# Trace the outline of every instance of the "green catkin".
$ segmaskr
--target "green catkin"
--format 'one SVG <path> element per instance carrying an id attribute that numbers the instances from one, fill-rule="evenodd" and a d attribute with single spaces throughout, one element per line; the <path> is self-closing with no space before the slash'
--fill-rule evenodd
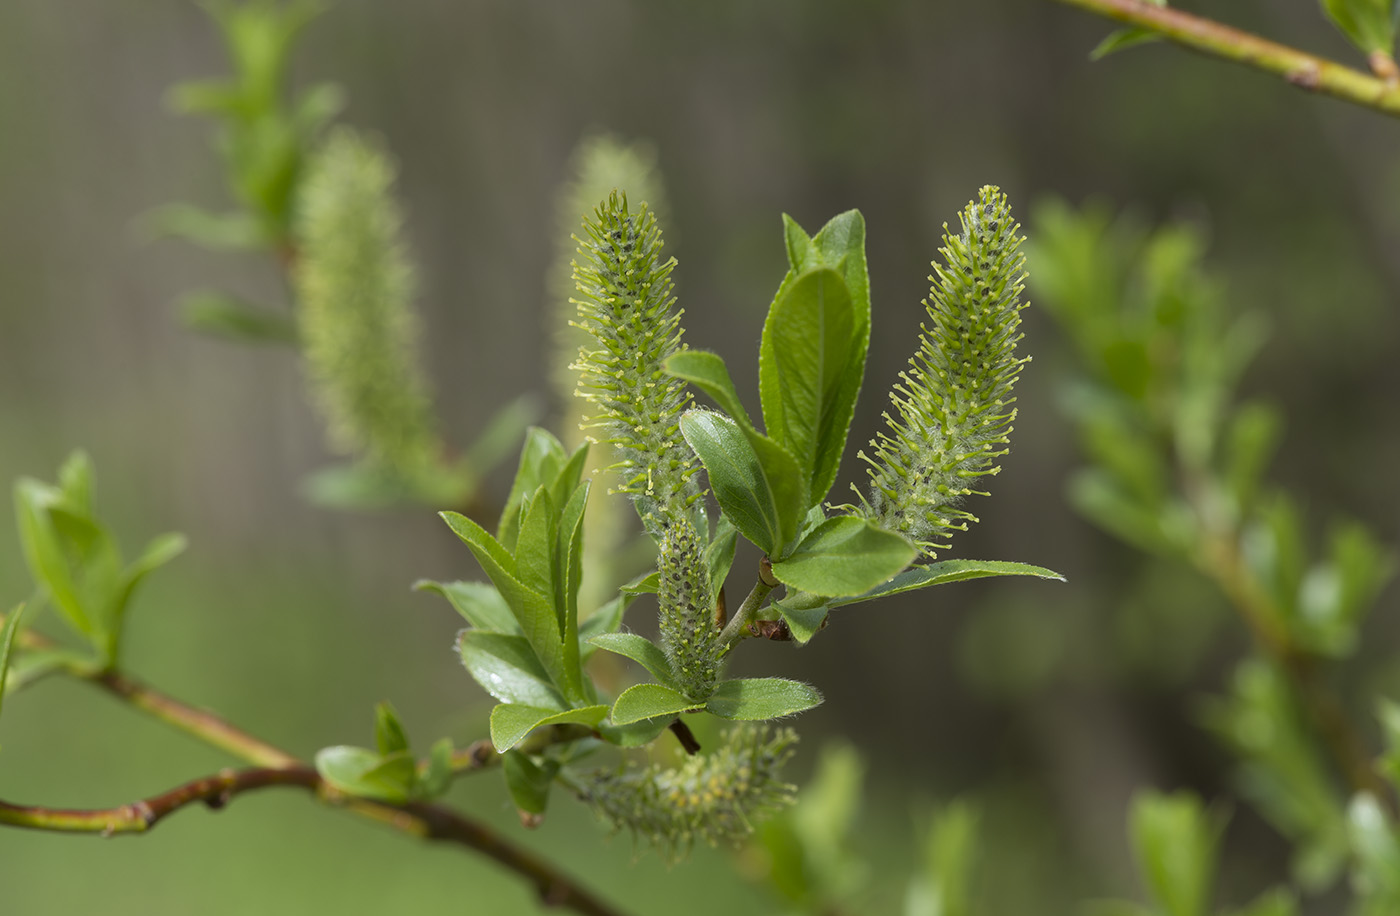
<path id="1" fill-rule="evenodd" d="M 591 343 L 582 347 L 574 368 L 580 372 L 578 394 L 588 400 L 592 409 L 582 425 L 617 448 L 622 482 L 619 491 L 629 494 L 646 528 L 659 542 L 672 522 L 699 513 L 701 492 L 697 482 L 698 460 L 679 433 L 679 418 L 692 399 L 683 382 L 667 375 L 661 366 L 669 356 L 681 350 L 680 310 L 676 309 L 670 275 L 676 260 L 663 258 L 661 232 L 645 203 L 633 213 L 626 196 L 613 193 L 586 222 L 574 268 L 580 326 L 591 334 Z"/>
<path id="2" fill-rule="evenodd" d="M 977 518 L 960 507 L 965 496 L 987 494 L 972 488 L 979 478 L 1000 472 L 995 460 L 1006 453 L 1015 412 L 1012 390 L 1028 357 L 1016 358 L 1025 274 L 1020 225 L 1013 222 L 1006 196 L 993 186 L 985 186 L 960 215 L 963 231 L 955 237 L 944 227 L 943 265 L 935 262 L 930 296 L 924 303 L 931 323 L 922 326 L 919 348 L 890 394 L 897 418 L 886 412 L 887 430 L 871 441 L 875 457 L 859 454 L 870 464 L 871 494 L 860 510 L 880 526 L 910 536 L 931 559 L 955 531 L 963 530 Z"/>
<path id="3" fill-rule="evenodd" d="M 718 675 L 718 631 L 715 626 L 714 605 L 700 540 L 692 524 L 684 517 L 670 524 L 663 539 L 658 560 L 659 587 L 658 592 L 661 643 L 677 683 L 691 701 L 702 703 L 712 695 Z"/>
<path id="4" fill-rule="evenodd" d="M 792 730 L 746 725 L 730 730 L 723 746 L 710 754 L 690 757 L 678 768 L 642 767 L 597 771 L 582 778 L 574 789 L 614 831 L 626 830 L 652 844 L 667 861 L 674 863 L 686 855 L 697 839 L 715 847 L 721 843 L 737 843 L 752 833 L 754 820 L 795 801 L 795 787 L 781 780 L 781 768 L 792 755 L 797 736 Z"/>
<path id="5" fill-rule="evenodd" d="M 327 421 L 332 444 L 385 469 L 409 477 L 432 459 L 437 443 L 428 399 L 415 350 L 419 324 L 411 306 L 415 282 L 400 239 L 402 216 L 390 193 L 395 171 L 385 153 L 347 128 L 335 131 L 311 161 L 300 197 L 295 275 L 299 329 L 315 399 Z"/>

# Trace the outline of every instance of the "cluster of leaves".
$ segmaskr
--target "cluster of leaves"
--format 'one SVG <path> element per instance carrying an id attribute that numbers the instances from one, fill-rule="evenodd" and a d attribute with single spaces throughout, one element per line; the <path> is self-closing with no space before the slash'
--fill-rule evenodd
<path id="1" fill-rule="evenodd" d="M 447 791 L 453 774 L 453 744 L 450 738 L 443 738 L 433 744 L 426 762 L 421 766 L 412 754 L 409 740 L 397 713 L 389 703 L 383 702 L 376 707 L 376 750 L 344 745 L 323 748 L 315 756 L 316 769 L 329 785 L 346 794 L 398 804 L 438 797 Z"/>
<path id="2" fill-rule="evenodd" d="M 758 747 L 750 729 L 734 729 L 707 758 L 676 770 L 627 770 L 583 776 L 569 765 L 600 743 L 628 747 L 651 742 L 683 715 L 701 712 L 726 720 L 757 722 L 793 715 L 822 701 L 814 687 L 779 677 L 724 679 L 721 666 L 734 645 L 765 621 L 782 621 L 799 642 L 812 638 L 832 607 L 970 577 L 1005 574 L 1057 577 L 1049 570 L 1007 562 L 951 561 L 911 567 L 920 550 L 885 508 L 827 506 L 863 375 L 871 319 L 863 220 L 856 211 L 840 215 L 813 237 L 788 218 L 784 226 L 790 266 L 769 311 L 760 348 L 760 393 L 767 432 L 760 432 L 742 406 L 721 356 L 684 347 L 670 276 L 676 261 L 664 256 L 656 217 L 614 192 L 586 222 L 575 267 L 581 327 L 592 337 L 579 351 L 580 391 L 591 403 L 586 424 L 617 449 L 621 493 L 629 496 L 655 545 L 657 570 L 633 580 L 599 608 L 579 608 L 587 446 L 570 452 L 544 429 L 529 432 L 512 490 L 494 534 L 456 512 L 442 515 L 486 571 L 491 583 L 423 583 L 448 597 L 472 626 L 458 638 L 462 658 L 473 677 L 499 702 L 490 715 L 492 742 L 505 757 L 507 782 L 523 815 L 542 814 L 551 781 L 567 785 L 616 825 L 633 811 L 635 832 L 672 849 L 677 839 L 747 833 L 750 814 L 784 800 L 738 790 L 739 767 L 717 768 L 711 758 Z M 901 416 L 877 451 L 877 505 L 902 501 L 909 516 L 953 507 L 1006 441 L 1011 385 L 1023 361 L 1014 357 L 1022 277 L 1018 237 L 1003 196 L 989 187 L 963 214 L 963 233 L 947 237 L 918 361 L 894 397 Z M 753 591 L 729 621 L 718 602 L 741 534 L 766 554 Z M 597 647 L 635 661 L 655 680 L 625 688 L 609 703 L 582 666 Z M 628 601 L 645 592 L 659 597 L 660 642 L 620 629 Z M 691 820 L 652 816 L 658 799 L 703 777 L 718 780 L 684 807 Z M 589 739 L 526 744 L 551 725 L 588 730 Z M 697 477 L 701 467 L 721 512 L 711 521 Z M 692 407 L 691 383 L 713 398 L 721 410 Z M 772 748 L 760 756 L 774 769 L 787 754 Z M 764 604 L 779 585 L 783 598 Z"/>
<path id="3" fill-rule="evenodd" d="M 86 651 L 62 649 L 27 652 L 17 662 L 13 687 L 56 668 L 80 663 L 102 671 L 117 664 L 129 605 L 139 584 L 151 572 L 178 556 L 186 547 L 184 535 L 169 533 L 152 539 L 133 562 L 126 563 L 116 539 L 95 514 L 93 466 L 85 452 L 73 452 L 60 468 L 56 485 L 23 476 L 14 485 L 16 519 L 24 557 L 36 589 L 26 607 L 30 617 L 44 607 L 56 609 L 70 630 L 86 644 Z M 10 625 L 17 628 L 19 615 L 14 614 Z"/>
<path id="4" fill-rule="evenodd" d="M 1345 714 L 1318 700 L 1313 668 L 1354 654 L 1360 628 L 1394 569 L 1393 557 L 1364 527 L 1352 521 L 1335 524 L 1323 550 L 1310 552 L 1306 524 L 1290 495 L 1270 489 L 1264 477 L 1282 431 L 1279 413 L 1266 403 L 1238 401 L 1233 389 L 1264 338 L 1260 322 L 1252 316 L 1230 317 L 1221 286 L 1201 269 L 1203 246 L 1197 234 L 1182 226 L 1148 231 L 1097 208 L 1076 212 L 1051 203 L 1038 214 L 1035 253 L 1041 302 L 1077 348 L 1085 374 L 1064 397 L 1091 465 L 1073 477 L 1068 496 L 1081 513 L 1113 534 L 1149 553 L 1195 568 L 1220 589 L 1254 631 L 1257 655 L 1241 661 L 1228 696 L 1208 705 L 1206 723 L 1241 756 L 1240 789 L 1277 828 L 1296 843 L 1294 878 L 1307 890 L 1328 887 L 1348 865 L 1362 866 L 1348 822 L 1348 794 L 1379 791 L 1335 735 L 1337 724 L 1326 719 Z"/>

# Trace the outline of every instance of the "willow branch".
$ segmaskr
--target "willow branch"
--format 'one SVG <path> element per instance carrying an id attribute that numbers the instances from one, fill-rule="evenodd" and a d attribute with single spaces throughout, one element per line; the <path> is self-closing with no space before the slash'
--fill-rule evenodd
<path id="1" fill-rule="evenodd" d="M 23 828 L 60 832 L 95 834 L 106 837 L 147 832 L 173 813 L 199 802 L 217 810 L 239 795 L 262 788 L 289 786 L 310 790 L 329 802 L 345 799 L 323 781 L 313 767 L 300 765 L 226 770 L 215 775 L 191 781 L 159 795 L 115 808 L 80 810 L 15 805 L 0 801 L 0 824 Z M 399 806 L 355 800 L 353 810 L 378 809 L 385 817 L 376 817 L 424 839 L 459 844 L 485 855 L 532 882 L 545 905 L 564 907 L 589 916 L 620 916 L 619 912 L 591 895 L 539 857 L 508 842 L 489 829 L 442 806 L 415 802 Z"/>
<path id="2" fill-rule="evenodd" d="M 1394 78 L 1382 79 L 1352 68 L 1171 7 L 1160 7 L 1142 0 L 1057 0 L 1062 3 L 1153 33 L 1167 40 L 1207 55 L 1233 62 L 1281 77 L 1295 86 L 1356 104 L 1395 117 L 1400 117 L 1400 85 Z M 1386 57 L 1373 55 L 1372 66 L 1381 73 L 1393 74 L 1395 64 Z"/>
<path id="3" fill-rule="evenodd" d="M 313 768 L 300 759 L 237 728 L 211 712 L 195 708 L 116 671 L 98 671 L 76 664 L 65 669 L 69 675 L 94 685 L 170 725 L 255 766 L 256 770 L 229 771 L 189 783 L 153 799 L 103 811 L 69 811 L 0 804 L 0 824 L 73 832 L 117 833 L 142 832 L 170 813 L 195 802 L 218 805 L 220 799 L 270 785 L 294 785 L 312 790 L 358 815 L 424 839 L 459 844 L 488 857 L 532 883 L 544 903 L 595 916 L 620 916 L 620 911 L 606 905 L 546 861 L 504 839 L 489 828 L 440 805 L 421 803 L 397 805 L 347 797 L 323 783 Z M 488 742 L 480 741 L 454 754 L 453 771 L 459 775 L 492 766 L 500 759 Z M 529 739 L 547 744 L 578 740 L 578 729 L 563 726 L 541 731 Z M 54 643 L 36 632 L 20 633 L 20 646 L 32 649 L 51 649 Z"/>

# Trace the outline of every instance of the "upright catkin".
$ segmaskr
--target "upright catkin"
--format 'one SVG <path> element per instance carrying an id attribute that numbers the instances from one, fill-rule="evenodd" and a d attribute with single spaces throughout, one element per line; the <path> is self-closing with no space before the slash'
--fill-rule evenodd
<path id="1" fill-rule="evenodd" d="M 859 510 L 884 528 L 908 535 L 930 559 L 943 548 L 954 531 L 964 530 L 977 518 L 960 506 L 967 495 L 988 495 L 973 488 L 979 478 L 1000 472 L 995 460 L 1005 453 L 1016 412 L 1012 391 L 1027 358 L 1016 357 L 1025 274 L 1020 225 L 1013 222 L 1007 198 L 995 186 L 985 186 L 961 214 L 962 233 L 953 236 L 944 225 L 943 264 L 935 262 L 930 297 L 923 302 L 930 322 L 922 326 L 919 348 L 890 394 L 896 417 L 886 412 L 887 429 L 871 442 L 874 457 L 859 453 L 870 465 L 870 494 Z"/>
<path id="2" fill-rule="evenodd" d="M 676 681 L 690 700 L 701 704 L 712 695 L 718 676 L 718 637 L 708 573 L 703 558 L 703 549 L 697 533 L 688 519 L 682 518 L 671 524 L 663 539 L 658 559 L 658 596 L 661 643 Z"/>
<path id="3" fill-rule="evenodd" d="M 680 319 L 670 277 L 676 263 L 672 257 L 663 259 L 661 231 L 645 203 L 634 212 L 626 196 L 613 192 L 585 223 L 574 270 L 579 318 L 577 324 L 591 334 L 574 366 L 580 372 L 578 394 L 589 401 L 591 410 L 582 423 L 594 439 L 612 443 L 620 460 L 613 466 L 623 478 L 618 490 L 630 495 L 647 530 L 660 542 L 670 524 L 688 516 L 699 530 L 704 530 L 700 489 L 696 477 L 700 462 L 679 433 L 679 417 L 692 401 L 683 381 L 667 375 L 662 368 L 666 359 L 682 349 Z"/>
<path id="4" fill-rule="evenodd" d="M 411 303 L 415 283 L 400 237 L 402 216 L 391 194 L 394 168 L 382 149 L 347 129 L 338 129 L 312 159 L 301 191 L 295 271 L 299 325 L 308 376 L 334 445 L 388 471 L 410 477 L 432 459 L 437 443 L 428 397 L 416 353 L 418 322 Z"/>

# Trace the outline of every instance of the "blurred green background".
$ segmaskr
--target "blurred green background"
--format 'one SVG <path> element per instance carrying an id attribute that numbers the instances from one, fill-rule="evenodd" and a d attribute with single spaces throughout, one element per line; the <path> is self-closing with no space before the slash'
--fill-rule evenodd
<path id="1" fill-rule="evenodd" d="M 1100 199 L 1152 221 L 1182 219 L 1201 227 L 1235 306 L 1267 313 L 1273 334 L 1243 388 L 1282 405 L 1289 424 L 1275 478 L 1302 493 L 1313 518 L 1354 515 L 1393 543 L 1400 506 L 1400 432 L 1393 401 L 1400 388 L 1400 164 L 1392 122 L 1181 51 L 1148 46 L 1090 66 L 1086 55 L 1109 26 L 1046 0 L 925 0 L 591 3 L 342 0 L 308 32 L 295 66 L 298 81 L 337 80 L 349 93 L 346 122 L 381 133 L 398 158 L 414 256 L 422 268 L 426 358 L 446 436 L 463 447 L 511 396 L 550 392 L 547 269 L 555 250 L 554 199 L 576 141 L 592 130 L 652 140 L 669 188 L 665 225 L 690 345 L 723 351 L 743 392 L 753 390 L 760 322 L 785 267 L 779 213 L 813 229 L 850 206 L 865 212 L 875 311 L 870 364 L 850 450 L 874 434 L 886 389 L 912 350 L 941 226 L 986 182 L 1002 185 L 1027 224 L 1039 198 Z M 429 511 L 344 515 L 307 506 L 298 482 L 329 459 L 290 352 L 225 345 L 180 329 L 172 302 L 192 286 L 220 286 L 258 300 L 284 296 L 275 264 L 138 239 L 134 219 L 172 200 L 225 204 L 206 123 L 172 116 L 161 101 L 173 82 L 224 73 L 228 65 L 207 16 L 183 0 L 8 0 L 0 6 L 0 480 L 51 474 L 70 448 L 84 446 L 97 462 L 99 509 L 129 546 L 167 529 L 186 531 L 193 548 L 144 587 L 129 625 L 129 668 L 151 682 L 304 756 L 329 743 L 369 743 L 373 702 L 392 699 L 420 744 L 447 733 L 463 744 L 484 734 L 488 703 L 450 651 L 459 620 L 443 600 L 408 590 L 416 578 L 475 578 L 469 553 Z M 981 799 L 994 875 L 982 896 L 986 914 L 1070 912 L 1072 900 L 1137 893 L 1122 824 L 1135 788 L 1190 786 L 1209 798 L 1230 794 L 1228 755 L 1199 727 L 1199 696 L 1219 689 L 1247 640 L 1213 591 L 1188 573 L 1148 562 L 1078 519 L 1061 498 L 1076 447 L 1054 401 L 1073 360 L 1053 326 L 1031 308 L 1014 448 L 952 556 L 1016 559 L 1064 571 L 1069 585 L 1003 580 L 962 584 L 840 615 L 809 648 L 746 644 L 737 666 L 814 681 L 828 701 L 799 721 L 804 741 L 791 773 L 801 783 L 827 737 L 844 736 L 868 759 L 859 845 L 876 870 L 870 912 L 897 912 L 928 812 L 957 795 Z M 0 830 L 0 914 L 406 912 L 415 907 L 530 913 L 530 894 L 473 856 L 419 845 L 286 792 L 249 796 L 221 813 L 185 812 L 148 837 L 110 841 Z M 81 685 L 49 681 L 7 703 L 0 731 L 0 798 L 61 806 L 118 805 L 229 763 Z M 451 800 L 560 862 L 638 913 L 779 913 L 777 899 L 741 878 L 729 853 L 704 850 L 671 871 L 621 837 L 605 843 L 587 812 L 561 798 L 541 831 L 521 830 L 494 774 L 460 781 Z M 1349 49 L 1305 1 L 1221 0 L 1211 15 L 1344 60 Z M 1287 845 L 1239 805 L 1227 837 L 1224 901 L 1242 901 L 1286 871 Z M 1378 614 L 1346 686 L 1359 696 L 1400 682 L 1385 650 L 1400 635 L 1393 618 Z M 11 525 L 0 525 L 0 604 L 30 591 Z"/>

